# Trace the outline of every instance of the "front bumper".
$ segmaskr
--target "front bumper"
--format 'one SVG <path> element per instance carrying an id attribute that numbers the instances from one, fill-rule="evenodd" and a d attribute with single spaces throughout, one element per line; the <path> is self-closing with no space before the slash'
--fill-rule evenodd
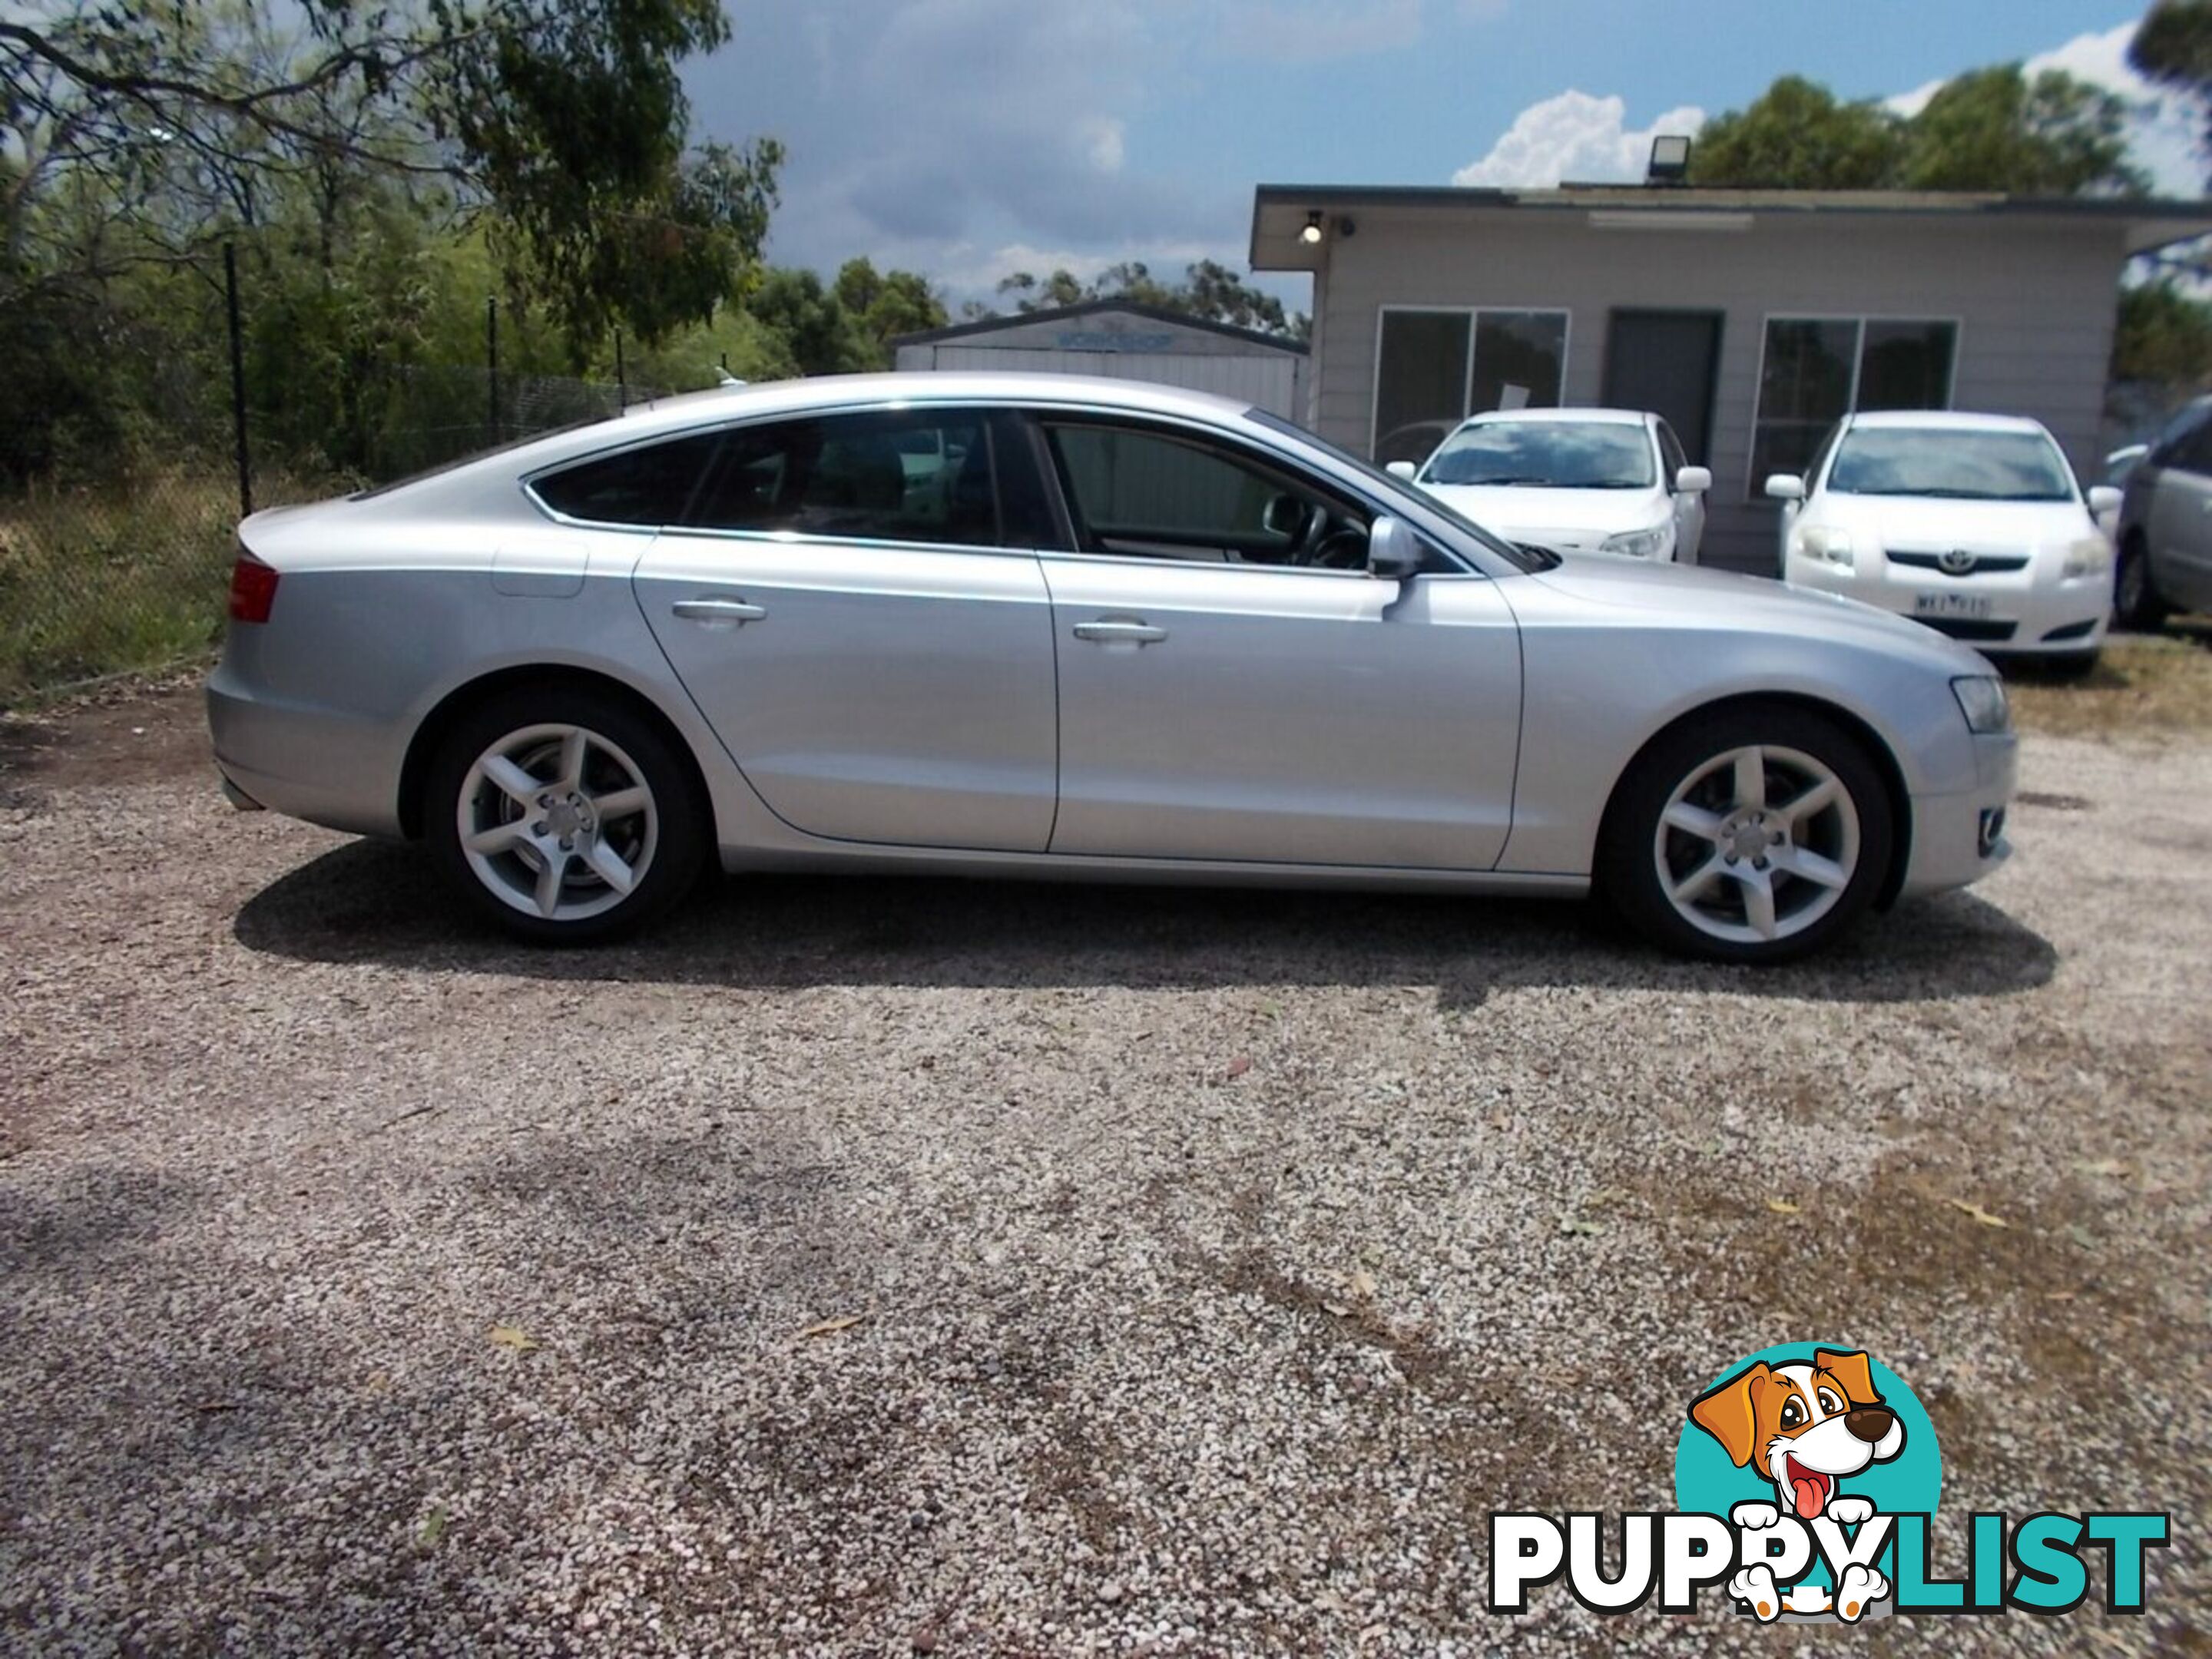
<path id="1" fill-rule="evenodd" d="M 1913 796 L 1911 803 L 1911 846 L 1901 893 L 1908 896 L 1964 887 L 1995 872 L 2011 854 L 2003 829 L 2017 778 L 2017 738 L 2008 732 L 1974 737 L 1978 781 L 1972 788 L 1954 793 Z"/>
<path id="2" fill-rule="evenodd" d="M 2094 652 L 2101 647 L 2109 626 L 2112 592 L 2110 572 L 2062 581 L 2036 580 L 2029 571 L 1952 578 L 1933 570 L 1888 564 L 1876 570 L 1842 570 L 1825 562 L 1795 555 L 1786 562 L 1785 578 L 1790 583 L 1850 598 L 1912 619 L 1994 657 L 2011 653 L 2065 654 Z M 1987 617 L 1963 617 L 1924 614 L 1918 609 L 1924 595 L 1937 600 L 1954 599 L 1987 599 Z"/>

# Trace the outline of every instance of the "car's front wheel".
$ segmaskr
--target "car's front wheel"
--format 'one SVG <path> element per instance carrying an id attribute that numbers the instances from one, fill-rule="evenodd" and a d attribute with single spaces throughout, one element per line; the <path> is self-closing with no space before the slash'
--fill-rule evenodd
<path id="1" fill-rule="evenodd" d="M 1895 830 L 1887 792 L 1860 741 L 1813 710 L 1747 704 L 1692 718 L 1658 738 L 1632 764 L 1620 785 L 1605 824 L 1597 873 L 1600 887 L 1623 916 L 1653 941 L 1680 952 L 1724 961 L 1770 963 L 1805 956 L 1844 930 L 1870 904 L 1889 866 Z"/>
<path id="2" fill-rule="evenodd" d="M 629 932 L 663 914 L 696 884 L 708 843 L 705 812 L 690 771 L 659 727 L 615 698 L 576 687 L 551 685 L 502 691 L 463 716 L 444 737 L 428 773 L 425 830 L 435 855 L 459 889 L 481 913 L 520 937 L 544 943 L 589 943 Z"/>

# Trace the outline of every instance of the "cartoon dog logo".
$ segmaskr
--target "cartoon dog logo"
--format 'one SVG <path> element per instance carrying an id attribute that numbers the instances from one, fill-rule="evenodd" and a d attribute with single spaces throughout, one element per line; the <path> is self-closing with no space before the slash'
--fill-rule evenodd
<path id="1" fill-rule="evenodd" d="M 1840 1480 L 1898 1456 L 1905 1443 L 1905 1428 L 1872 1382 L 1867 1353 L 1815 1349 L 1810 1364 L 1752 1364 L 1692 1402 L 1690 1419 L 1717 1441 L 1737 1468 L 1753 1468 L 1773 1485 L 1778 1503 L 1752 1502 L 1735 1504 L 1730 1519 L 1753 1537 L 1778 1526 L 1785 1514 L 1808 1523 L 1821 1516 L 1844 1527 L 1862 1524 L 1876 1513 L 1869 1499 L 1840 1493 Z M 1887 1579 L 1869 1565 L 1847 1565 L 1833 1589 L 1802 1583 L 1781 1593 L 1768 1565 L 1745 1566 L 1728 1581 L 1729 1594 L 1765 1623 L 1785 1613 L 1806 1618 L 1832 1615 L 1851 1623 L 1892 1595 Z"/>

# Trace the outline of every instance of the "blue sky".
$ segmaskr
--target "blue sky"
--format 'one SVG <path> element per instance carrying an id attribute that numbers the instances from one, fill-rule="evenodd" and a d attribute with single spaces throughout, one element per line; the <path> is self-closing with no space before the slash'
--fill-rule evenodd
<path id="1" fill-rule="evenodd" d="M 828 270 L 854 252 L 928 273 L 956 300 L 983 295 L 1006 270 L 1066 265 L 1084 275 L 1130 257 L 1173 276 L 1198 256 L 1242 263 L 1254 184 L 1276 182 L 1551 184 L 1559 178 L 1632 177 L 1656 127 L 1674 131 L 1755 97 L 1778 74 L 1802 71 L 1850 97 L 1908 98 L 1964 70 L 2013 58 L 2051 63 L 2136 93 L 2121 59 L 2138 7 L 2106 0 L 738 0 L 733 42 L 689 74 L 699 128 L 716 138 L 774 134 L 792 151 L 770 257 Z M 2144 109 L 2141 145 L 2166 190 L 2190 191 L 2200 181 L 2191 115 L 2172 106 Z"/>

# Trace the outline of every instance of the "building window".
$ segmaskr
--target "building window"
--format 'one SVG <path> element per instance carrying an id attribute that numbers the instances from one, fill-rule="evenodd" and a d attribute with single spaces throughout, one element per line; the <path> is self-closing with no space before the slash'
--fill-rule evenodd
<path id="1" fill-rule="evenodd" d="M 1766 478 L 1778 473 L 1805 474 L 1826 434 L 1846 415 L 1863 410 L 1946 409 L 1950 405 L 1958 325 L 1943 320 L 1775 318 L 1766 322 L 1752 462 L 1747 489 L 1747 499 L 1761 499 Z"/>
<path id="2" fill-rule="evenodd" d="M 1381 320 L 1371 453 L 1378 463 L 1421 460 L 1468 414 L 1502 408 L 1556 407 L 1561 402 L 1569 321 L 1565 311 L 1517 311 L 1497 309 L 1406 309 L 1385 307 Z"/>

